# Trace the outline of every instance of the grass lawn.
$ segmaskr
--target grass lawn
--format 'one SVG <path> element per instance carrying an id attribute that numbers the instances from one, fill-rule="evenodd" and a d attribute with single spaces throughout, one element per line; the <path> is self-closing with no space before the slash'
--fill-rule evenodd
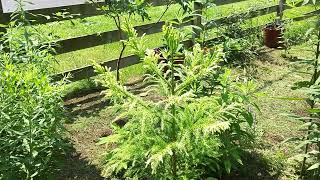
<path id="1" fill-rule="evenodd" d="M 36 28 L 45 33 L 51 33 L 59 39 L 63 39 L 107 31 L 116 29 L 112 19 L 105 16 L 96 16 L 82 19 L 77 19 L 70 21 L 63 21 L 50 23 L 36 26 Z M 59 72 L 70 70 L 76 68 L 82 67 L 89 64 L 93 61 L 101 62 L 117 58 L 117 57 L 120 52 L 120 42 L 116 42 L 67 53 L 59 55 L 56 57 L 59 63 L 55 67 L 58 73 Z M 256 8 L 267 7 L 276 3 L 263 0 L 256 1 L 248 0 L 241 2 L 225 5 L 209 8 L 206 13 L 207 19 L 212 19 L 230 15 L 236 12 L 244 12 L 251 8 Z M 147 24 L 151 22 L 156 22 L 161 15 L 165 10 L 165 6 L 161 6 L 157 7 L 152 7 L 149 9 L 151 20 L 142 22 L 139 17 L 135 16 L 133 22 L 137 25 Z M 146 42 L 147 46 L 151 48 L 159 46 L 162 44 L 161 39 L 161 32 L 156 34 L 146 36 L 150 40 Z M 163 20 L 167 20 L 174 19 L 179 11 L 179 5 L 173 5 L 168 11 L 163 18 Z M 126 51 L 124 55 L 129 55 L 130 51 Z"/>
<path id="2" fill-rule="evenodd" d="M 85 66 L 91 64 L 92 61 L 101 62 L 116 59 L 120 53 L 121 49 L 120 46 L 120 42 L 116 42 L 107 44 L 85 49 L 67 53 L 56 56 L 58 63 L 55 68 L 58 72 L 62 72 Z M 53 32 L 53 34 L 63 38 L 67 38 L 72 37 L 115 29 L 112 20 L 104 16 L 98 16 L 94 17 L 85 18 L 85 23 L 81 20 L 75 20 L 74 25 L 67 21 L 63 22 L 58 22 L 51 28 L 51 24 L 38 26 L 42 29 L 45 29 L 44 32 Z M 208 9 L 206 15 L 211 19 L 230 15 L 236 12 L 244 12 L 250 8 L 264 7 L 272 5 L 272 3 L 261 3 L 266 0 L 254 1 L 251 0 L 215 7 Z M 247 28 L 265 24 L 275 19 L 275 13 L 271 13 L 269 14 L 248 20 L 243 26 Z M 150 48 L 158 47 L 162 45 L 161 33 L 151 34 L 146 36 L 147 41 L 146 46 Z M 285 11 L 285 18 L 290 18 L 300 16 L 302 12 L 309 12 L 313 10 L 311 7 L 299 7 Z M 164 5 L 159 7 L 152 7 L 150 11 L 152 18 L 150 22 L 156 22 L 158 18 L 164 10 Z M 176 17 L 175 13 L 180 10 L 178 6 L 172 6 L 162 20 L 169 20 Z M 137 25 L 149 23 L 149 21 L 142 22 L 137 16 L 133 22 Z M 217 28 L 210 30 L 210 38 L 217 36 Z M 130 50 L 127 49 L 124 53 L 124 56 L 131 55 Z"/>
<path id="3" fill-rule="evenodd" d="M 288 115 L 307 115 L 308 102 L 295 100 L 288 98 L 305 98 L 306 92 L 297 91 L 292 88 L 297 81 L 310 80 L 310 75 L 306 73 L 300 74 L 307 69 L 306 65 L 295 63 L 301 60 L 314 58 L 313 45 L 307 45 L 304 35 L 307 29 L 314 26 L 315 17 L 297 22 L 285 22 L 284 34 L 285 44 L 291 47 L 283 49 L 272 49 L 265 47 L 261 47 L 263 39 L 262 30 L 245 31 L 255 40 L 242 39 L 238 42 L 234 39 L 226 37 L 224 42 L 218 45 L 226 52 L 226 59 L 231 63 L 217 62 L 216 66 L 223 66 L 232 70 L 231 80 L 251 79 L 256 85 L 256 91 L 262 95 L 253 99 L 260 109 L 253 109 L 254 118 L 251 118 L 251 113 L 244 113 L 240 111 L 253 105 L 237 103 L 231 103 L 229 112 L 229 101 L 244 101 L 245 95 L 240 97 L 225 93 L 221 93 L 221 103 L 217 103 L 217 112 L 208 112 L 201 109 L 206 105 L 208 109 L 212 109 L 213 104 L 202 104 L 191 106 L 190 110 L 181 105 L 175 106 L 173 103 L 186 99 L 185 104 L 203 102 L 194 97 L 195 101 L 191 101 L 188 96 L 183 95 L 179 98 L 175 98 L 174 88 L 180 88 L 173 83 L 175 79 L 175 72 L 166 65 L 160 70 L 168 72 L 172 81 L 162 86 L 170 86 L 173 91 L 169 97 L 170 101 L 161 101 L 161 114 L 149 117 L 147 113 L 143 114 L 147 122 L 154 117 L 161 117 L 161 121 L 168 121 L 168 126 L 172 129 L 162 131 L 173 135 L 162 138 L 162 142 L 169 142 L 162 151 L 172 156 L 171 164 L 173 177 L 177 177 L 175 171 L 185 165 L 189 167 L 202 168 L 202 171 L 207 172 L 207 166 L 197 163 L 208 159 L 196 159 L 204 152 L 210 152 L 209 157 L 220 158 L 220 150 L 215 153 L 215 149 L 200 148 L 192 143 L 191 149 L 200 152 L 188 157 L 195 158 L 195 166 L 189 161 L 181 165 L 181 157 L 174 157 L 178 149 L 184 152 L 181 147 L 189 147 L 184 138 L 194 138 L 206 141 L 201 135 L 203 127 L 210 125 L 208 132 L 212 131 L 214 136 L 220 136 L 222 143 L 214 137 L 204 136 L 211 141 L 203 147 L 221 147 L 223 158 L 234 157 L 243 167 L 233 171 L 231 175 L 221 174 L 226 179 L 262 179 L 271 179 L 290 180 L 296 178 L 296 174 L 289 158 L 298 153 L 295 149 L 296 144 L 290 142 L 284 143 L 285 139 L 296 136 L 304 137 L 306 132 L 300 130 L 302 122 L 292 120 Z M 67 142 L 63 146 L 65 151 L 54 156 L 53 169 L 52 174 L 46 179 L 76 179 L 87 180 L 114 179 L 114 177 L 106 177 L 104 170 L 106 153 L 116 146 L 116 142 L 107 146 L 98 144 L 100 138 L 109 136 L 114 133 L 112 127 L 116 122 L 120 127 L 140 114 L 131 116 L 126 114 L 115 121 L 119 114 L 132 108 L 119 108 L 119 102 L 113 102 L 105 96 L 104 89 L 94 83 L 94 77 L 79 81 L 68 83 L 63 95 L 65 111 L 62 112 L 65 118 L 63 124 L 65 130 L 63 136 Z M 96 16 L 87 18 L 56 22 L 33 26 L 45 34 L 53 34 L 56 40 L 70 38 L 108 31 L 116 29 L 111 18 L 104 16 Z M 67 53 L 56 55 L 55 71 L 59 73 L 90 65 L 94 62 L 106 62 L 117 58 L 120 52 L 120 42 L 115 42 Z M 152 84 L 144 81 L 146 72 L 142 63 L 121 69 L 121 83 L 125 85 L 127 89 L 142 98 L 158 102 L 162 97 L 159 92 L 149 91 Z M 211 7 L 204 12 L 208 20 L 229 16 L 237 13 L 246 12 L 250 9 L 263 8 L 278 3 L 274 0 L 244 0 L 233 4 Z M 235 148 L 230 148 L 230 143 L 226 141 L 224 131 L 228 131 L 231 136 L 243 134 L 238 130 L 234 134 L 227 120 L 241 120 L 242 116 L 250 125 L 253 120 L 253 130 L 246 126 L 244 131 L 252 131 L 255 136 L 253 142 L 247 142 L 253 147 L 241 146 L 245 153 L 239 160 L 238 154 L 234 154 Z M 244 23 L 231 26 L 238 32 L 262 25 L 275 20 L 275 13 L 269 13 L 262 16 L 250 19 L 243 17 Z M 40 155 L 33 147 L 33 120 L 46 115 L 45 108 L 40 107 L 38 112 L 32 114 L 30 122 L 25 122 L 29 116 L 23 121 L 29 128 L 27 132 L 28 138 L 23 140 L 31 144 L 27 146 L 29 160 Z M 158 19 L 165 10 L 166 6 L 150 7 L 151 20 L 143 21 L 138 17 L 134 16 L 134 25 L 140 25 L 158 21 Z M 284 14 L 285 19 L 296 17 L 314 10 L 310 5 L 286 10 Z M 161 46 L 163 42 L 161 33 L 147 35 L 145 45 L 149 48 Z M 227 25 L 220 25 L 209 31 L 209 37 L 214 38 L 226 33 Z M 174 19 L 180 10 L 178 5 L 172 5 L 162 20 Z M 190 122 L 195 121 L 188 131 L 176 124 L 186 124 L 179 120 L 185 118 Z M 157 127 L 166 129 L 167 125 L 162 126 L 162 123 L 152 122 L 153 126 L 146 126 L 142 123 L 142 127 Z M 228 172 L 231 167 L 232 161 L 220 162 Z M 26 84 L 23 80 L 11 89 L 18 89 Z M 192 82 L 188 78 L 193 80 L 198 77 L 182 72 L 188 75 L 187 82 Z M 205 72 L 215 71 L 220 72 L 220 68 L 212 67 Z M 4 117 L 9 120 L 12 113 L 4 111 Z M 242 139 L 232 141 L 236 146 L 242 144 Z M 18 54 L 23 56 L 32 51 L 28 49 Z M 124 56 L 131 55 L 130 49 L 126 49 Z M 214 84 L 220 83 L 223 87 L 223 80 L 218 79 Z M 49 108 L 56 108 L 48 105 L 44 98 L 44 105 Z M 202 72 L 196 66 L 192 71 Z M 152 109 L 150 106 L 143 104 L 145 109 Z M 22 163 L 21 167 L 33 167 Z M 193 136 L 192 131 L 196 132 L 200 136 Z M 198 88 L 198 83 L 189 84 Z M 245 124 L 240 122 L 236 129 Z M 187 112 L 181 115 L 177 110 Z M 174 65 L 175 57 L 170 56 Z M 133 110 L 137 112 L 143 111 L 138 108 Z M 157 140 L 159 147 L 164 144 Z M 166 109 L 162 111 L 162 107 L 168 107 L 172 109 Z M 160 155 L 158 159 L 166 163 Z M 217 53 L 215 48 L 208 49 Z M 134 99 L 133 104 L 141 101 Z M 38 124 L 42 127 L 42 118 Z M 208 124 L 209 120 L 217 124 Z M 138 126 L 134 125 L 131 132 Z M 19 34 L 23 31 L 13 31 Z M 38 51 L 34 56 L 40 56 Z M 195 60 L 203 58 L 196 56 Z M 198 108 L 203 110 L 198 114 Z M 175 143 L 178 138 L 181 143 Z M 213 94 L 220 95 L 213 90 Z M 170 115 L 165 114 L 171 110 Z M 8 158 L 21 158 L 17 156 Z M 152 113 L 160 109 L 156 108 Z M 47 116 L 54 120 L 53 116 Z M 158 130 L 153 137 L 157 136 Z M 140 132 L 144 133 L 145 128 Z"/>
<path id="4" fill-rule="evenodd" d="M 302 135 L 299 131 L 300 123 L 291 120 L 283 114 L 287 113 L 300 114 L 306 106 L 305 102 L 295 101 L 283 101 L 278 97 L 301 97 L 303 94 L 291 90 L 292 83 L 309 77 L 293 71 L 293 69 L 305 68 L 292 65 L 291 61 L 282 57 L 284 50 L 269 50 L 254 60 L 250 67 L 249 72 L 259 88 L 259 91 L 264 92 L 267 96 L 257 99 L 257 103 L 261 106 L 261 113 L 257 113 L 256 118 L 257 146 L 253 153 L 255 161 L 249 160 L 244 171 L 239 174 L 251 179 L 291 179 L 289 170 L 283 165 L 293 153 L 291 144 L 280 145 L 283 140 L 294 135 Z M 79 98 L 68 100 L 66 104 L 70 111 L 70 115 L 65 126 L 68 131 L 67 135 L 72 145 L 71 149 L 62 160 L 58 177 L 64 179 L 103 179 L 102 165 L 103 155 L 107 150 L 104 146 L 97 146 L 98 139 L 112 133 L 110 125 L 116 115 L 115 108 L 98 92 L 93 92 Z M 120 50 L 118 42 L 58 55 L 56 68 L 58 72 L 84 66 L 90 64 L 92 60 L 99 62 L 114 59 L 118 56 Z M 114 29 L 113 23 L 107 17 L 97 16 L 79 20 L 74 20 L 73 24 L 68 21 L 39 26 L 43 31 L 48 32 L 54 31 L 58 38 L 66 38 Z M 230 15 L 235 12 L 244 12 L 251 7 L 267 7 L 275 2 L 262 0 L 256 1 L 248 0 L 233 4 L 210 8 L 207 12 L 208 17 L 216 18 Z M 144 86 L 140 83 L 133 83 L 144 74 L 143 66 L 139 64 L 121 70 L 121 82 L 130 82 L 134 84 L 128 87 L 139 93 L 144 92 Z M 312 25 L 312 19 L 286 25 L 288 27 L 287 36 L 293 36 L 304 31 Z M 95 86 L 90 79 L 71 84 L 66 93 L 77 92 L 85 87 L 89 90 Z M 248 20 L 244 27 L 261 25 L 274 19 L 275 13 L 270 14 Z M 147 47 L 156 47 L 162 45 L 161 33 L 147 35 Z M 300 7 L 293 9 L 287 10 L 284 17 L 289 18 L 300 16 L 302 12 L 309 12 L 314 9 L 307 7 Z M 309 48 L 302 45 L 298 45 L 289 50 L 290 55 L 308 59 L 300 48 Z M 150 21 L 155 22 L 166 7 L 153 7 Z M 164 20 L 173 19 L 179 7 L 174 5 L 165 16 Z M 242 69 L 233 69 L 236 76 L 242 74 Z M 150 22 L 142 22 L 137 20 L 137 25 Z M 126 51 L 124 55 L 129 55 L 130 51 Z M 216 30 L 212 30 L 213 37 Z"/>
<path id="5" fill-rule="evenodd" d="M 119 43 L 106 44 L 108 45 L 99 46 L 60 55 L 56 58 L 61 58 L 56 66 L 57 69 L 63 69 L 63 71 L 69 70 L 73 68 L 80 67 L 88 64 L 92 61 L 100 61 L 101 59 L 108 60 L 117 58 L 120 51 L 119 47 Z M 286 30 L 285 33 L 285 38 L 289 38 L 292 39 L 294 44 L 299 43 L 306 31 L 314 25 L 315 18 L 310 18 L 303 21 L 295 22 L 287 22 L 285 25 Z M 121 69 L 121 81 L 124 82 L 128 81 L 128 79 L 137 77 L 143 75 L 144 71 L 141 64 L 138 64 L 127 68 Z M 66 94 L 73 94 L 84 89 L 94 88 L 95 86 L 91 79 L 86 79 L 81 81 L 75 82 L 70 84 L 66 90 Z M 147 43 L 149 47 L 156 47 L 162 44 L 162 39 L 161 33 L 151 35 L 147 36 Z M 248 22 L 248 24 L 253 23 L 262 25 L 261 24 L 269 22 L 270 18 L 266 16 L 273 16 L 273 14 L 261 17 L 252 19 L 252 22 Z M 293 12 L 297 11 L 292 9 L 285 12 L 295 14 L 295 16 L 299 16 L 301 13 L 297 14 Z M 312 8 L 308 7 L 303 9 L 305 10 L 312 11 Z M 217 36 L 213 33 L 211 33 L 211 38 Z M 130 54 L 127 48 L 126 55 Z M 244 28 L 248 28 L 248 26 Z"/>
<path id="6" fill-rule="evenodd" d="M 254 154 L 255 161 L 248 164 L 240 176 L 257 179 L 290 179 L 286 174 L 286 169 L 283 169 L 282 163 L 292 154 L 291 145 L 279 145 L 283 140 L 294 135 L 300 134 L 299 129 L 300 123 L 291 120 L 282 114 L 288 113 L 299 114 L 301 110 L 305 108 L 306 104 L 298 101 L 284 101 L 279 99 L 279 97 L 302 97 L 301 93 L 292 91 L 291 88 L 294 82 L 309 78 L 293 71 L 302 67 L 292 65 L 291 60 L 282 58 L 283 50 L 274 50 L 268 49 L 264 53 L 255 60 L 247 70 L 258 86 L 258 90 L 267 95 L 256 100 L 261 108 L 261 113 L 257 113 L 256 122 L 256 127 L 257 141 L 258 145 L 252 154 Z M 62 173 L 58 173 L 65 178 L 76 178 L 85 179 L 89 177 L 93 179 L 102 179 L 104 173 L 100 171 L 103 163 L 103 153 L 109 150 L 102 146 L 96 145 L 99 138 L 109 135 L 112 131 L 110 125 L 113 120 L 116 116 L 116 112 L 114 108 L 99 92 L 96 92 L 85 96 L 65 101 L 70 110 L 70 118 L 66 125 L 71 143 L 73 144 L 73 148 L 66 162 L 61 165 Z M 144 86 L 140 83 L 134 83 L 138 79 L 137 76 L 129 81 L 133 84 L 128 87 L 139 94 L 144 92 Z M 303 54 L 298 50 L 299 45 L 291 50 L 291 55 L 303 57 Z M 234 69 L 235 76 L 240 76 L 244 73 L 242 69 Z"/>

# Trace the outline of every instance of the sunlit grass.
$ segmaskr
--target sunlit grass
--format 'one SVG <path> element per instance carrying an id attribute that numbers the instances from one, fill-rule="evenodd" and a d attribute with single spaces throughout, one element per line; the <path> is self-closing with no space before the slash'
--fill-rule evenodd
<path id="1" fill-rule="evenodd" d="M 208 19 L 212 19 L 216 18 L 229 16 L 238 13 L 242 13 L 247 12 L 254 9 L 259 9 L 271 6 L 277 4 L 277 2 L 268 0 L 245 0 L 247 1 L 242 1 L 230 4 L 219 6 L 214 6 L 210 8 L 208 8 L 205 12 L 206 17 L 208 17 Z"/>
<path id="2" fill-rule="evenodd" d="M 113 19 L 107 16 L 101 15 L 97 16 L 88 17 L 83 19 L 76 18 L 78 19 L 59 21 L 46 24 L 38 25 L 35 27 L 44 33 L 52 33 L 58 39 L 63 39 L 81 36 L 88 35 L 101 32 L 111 31 L 116 29 Z M 145 20 L 143 21 L 140 17 L 136 15 L 132 17 L 132 21 L 135 22 L 135 26 L 157 22 L 165 10 L 167 6 L 159 6 L 155 7 L 150 7 L 148 11 L 149 12 L 150 20 Z M 173 19 L 176 15 L 180 8 L 178 5 L 171 5 L 170 7 L 161 20 L 168 20 Z"/>
<path id="3" fill-rule="evenodd" d="M 90 65 L 92 61 L 103 62 L 118 58 L 120 51 L 120 42 L 117 42 L 80 50 L 59 55 L 56 56 L 58 62 L 55 67 L 57 72 L 62 72 Z M 60 38 L 66 38 L 84 35 L 116 29 L 113 22 L 110 18 L 103 16 L 96 16 L 94 17 L 89 17 L 82 20 L 79 19 L 73 20 L 73 24 L 69 21 L 65 21 L 50 23 L 46 25 L 39 25 L 38 28 L 47 33 L 51 32 Z M 264 0 L 255 1 L 251 0 L 247 0 L 236 3 L 213 7 L 207 10 L 206 15 L 210 18 L 216 18 L 230 15 L 235 13 L 244 12 L 251 8 L 261 8 L 276 4 L 274 1 Z M 244 26 L 247 28 L 265 24 L 275 20 L 276 12 L 247 20 Z M 165 9 L 164 5 L 159 7 L 154 7 L 150 8 L 151 21 L 142 21 L 137 17 L 134 18 L 135 25 L 147 24 L 151 22 L 156 22 Z M 283 18 L 290 18 L 299 16 L 303 13 L 313 11 L 313 7 L 307 6 L 286 10 Z M 146 38 L 147 39 L 146 46 L 152 48 L 162 45 L 162 40 L 161 33 L 156 33 L 158 34 L 147 35 Z M 172 5 L 162 20 L 167 20 L 175 18 L 179 9 L 179 5 Z M 210 32 L 210 38 L 217 36 L 217 29 L 212 29 Z M 132 54 L 128 49 L 124 52 L 124 56 Z M 134 71 L 127 74 L 134 74 Z"/>
<path id="4" fill-rule="evenodd" d="M 38 28 L 44 32 L 52 32 L 56 36 L 60 38 L 67 38 L 77 36 L 90 34 L 98 32 L 106 31 L 115 29 L 114 23 L 110 18 L 103 16 L 96 16 L 94 17 L 90 17 L 83 20 L 78 19 L 70 21 L 65 21 L 50 23 L 46 25 L 39 25 Z M 63 54 L 57 56 L 58 64 L 54 67 L 56 67 L 57 72 L 61 72 L 83 67 L 87 65 L 91 64 L 92 61 L 101 62 L 106 61 L 117 58 L 120 51 L 120 42 L 110 43 L 111 44 L 102 45 L 90 48 L 67 53 Z M 211 8 L 207 11 L 210 17 L 215 18 L 229 15 L 234 12 L 234 8 L 239 9 L 237 10 L 244 9 L 248 7 L 253 5 L 253 0 L 248 0 L 250 1 L 245 1 Z M 160 7 L 152 7 L 150 10 L 150 17 L 152 17 L 151 21 L 147 21 L 143 22 L 136 16 L 134 21 L 135 25 L 139 25 L 157 21 L 159 17 L 165 10 L 165 5 Z M 153 48 L 162 45 L 161 32 L 156 34 L 146 36 L 147 40 L 147 47 Z M 172 19 L 176 17 L 177 12 L 179 12 L 179 6 L 173 4 L 163 18 L 163 20 L 167 20 Z M 125 51 L 124 55 L 129 55 L 129 51 Z"/>
<path id="5" fill-rule="evenodd" d="M 112 18 L 103 15 L 97 16 L 89 17 L 82 19 L 77 18 L 72 20 L 67 20 L 54 22 L 35 26 L 38 29 L 44 33 L 52 33 L 58 39 L 62 39 L 80 36 L 92 34 L 100 32 L 115 30 L 116 28 Z M 220 6 L 216 6 L 212 7 L 207 10 L 206 15 L 210 18 L 216 18 L 230 15 L 236 12 L 243 12 L 251 8 L 259 8 L 269 6 L 275 4 L 274 2 L 267 0 L 247 0 L 239 2 Z M 138 15 L 133 16 L 133 20 L 136 26 L 146 24 L 157 22 L 162 14 L 165 10 L 167 6 L 159 6 L 155 7 L 150 7 L 148 10 L 151 19 L 143 21 Z M 179 5 L 171 5 L 170 7 L 161 20 L 170 20 L 176 18 L 177 14 L 182 11 Z"/>
<path id="6" fill-rule="evenodd" d="M 80 50 L 67 53 L 55 56 L 58 61 L 55 68 L 60 72 L 63 71 L 71 70 L 77 68 L 83 67 L 92 63 L 92 61 L 99 62 L 103 62 L 114 59 L 118 58 L 119 55 L 121 50 L 120 47 L 120 42 L 117 42 L 109 44 L 94 47 Z M 162 45 L 162 38 L 161 33 L 156 33 L 158 34 L 154 34 L 146 36 L 146 43 L 145 45 L 150 48 L 154 48 Z M 127 48 L 125 52 L 123 57 L 124 57 L 131 54 L 129 48 Z"/>

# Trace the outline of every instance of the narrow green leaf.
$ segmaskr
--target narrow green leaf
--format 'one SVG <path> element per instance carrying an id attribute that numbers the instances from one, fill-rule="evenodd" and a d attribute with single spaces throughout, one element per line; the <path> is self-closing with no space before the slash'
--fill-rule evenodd
<path id="1" fill-rule="evenodd" d="M 226 170 L 228 174 L 230 174 L 232 165 L 230 161 L 229 160 L 225 160 L 227 161 L 224 161 L 224 165 Z"/>
<path id="2" fill-rule="evenodd" d="M 314 164 L 307 169 L 309 171 L 316 169 L 318 169 L 320 167 L 320 163 L 315 163 L 317 164 Z"/>

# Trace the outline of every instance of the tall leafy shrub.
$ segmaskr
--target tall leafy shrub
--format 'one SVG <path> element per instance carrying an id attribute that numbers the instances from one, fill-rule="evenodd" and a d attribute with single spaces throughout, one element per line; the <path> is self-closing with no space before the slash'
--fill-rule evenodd
<path id="1" fill-rule="evenodd" d="M 205 54 L 198 44 L 190 51 L 183 51 L 184 65 L 176 65 L 175 59 L 182 56 L 180 52 L 183 46 L 181 43 L 182 33 L 170 25 L 165 25 L 163 29 L 166 48 L 160 51 L 167 62 L 159 62 L 160 55 L 148 50 L 147 56 L 143 57 L 144 68 L 150 70 L 146 80 L 154 83 L 150 91 L 155 91 L 161 95 L 161 100 L 156 102 L 144 99 L 130 92 L 115 79 L 109 69 L 96 65 L 96 71 L 100 73 L 98 81 L 107 88 L 106 93 L 122 106 L 123 110 L 118 118 L 129 118 L 128 123 L 122 127 L 114 126 L 114 135 L 101 139 L 100 144 L 106 144 L 107 148 L 116 147 L 107 153 L 104 171 L 108 175 L 120 175 L 127 178 L 168 179 L 198 179 L 205 176 L 219 177 L 222 173 L 229 172 L 234 168 L 242 164 L 241 158 L 244 146 L 252 141 L 251 126 L 253 122 L 253 116 L 246 108 L 250 100 L 249 95 L 253 86 L 251 82 L 239 83 L 231 81 L 231 71 L 220 67 L 219 64 L 222 60 L 221 48 L 217 47 L 213 54 Z M 140 48 L 143 47 L 144 38 L 138 38 L 136 32 L 131 28 L 127 28 L 129 40 L 126 44 L 137 50 L 137 54 L 144 56 Z M 216 74 L 216 85 L 210 97 L 203 94 L 205 83 L 198 83 L 212 75 Z"/>
<path id="2" fill-rule="evenodd" d="M 215 21 L 208 22 L 205 26 L 211 26 L 219 28 L 218 35 L 218 39 L 204 43 L 207 46 L 218 44 L 223 45 L 223 49 L 225 56 L 226 62 L 235 65 L 245 66 L 249 64 L 252 59 L 257 55 L 259 47 L 261 47 L 263 43 L 259 40 L 262 39 L 260 29 L 254 26 L 251 18 L 252 12 L 258 8 L 254 7 L 249 9 L 245 12 L 240 14 L 236 12 L 233 13 L 227 17 L 228 19 L 227 21 L 223 22 L 224 26 L 211 24 Z"/>
<path id="3" fill-rule="evenodd" d="M 62 114 L 63 110 L 60 89 L 58 86 L 52 84 L 49 76 L 52 71 L 51 65 L 54 61 L 50 45 L 43 45 L 44 41 L 48 39 L 40 33 L 28 26 L 28 22 L 25 17 L 25 13 L 21 7 L 19 8 L 14 16 L 15 20 L 11 22 L 7 32 L 1 40 L 2 46 L 0 52 L 0 179 L 43 179 L 50 170 L 54 153 L 61 148 L 62 118 Z"/>
<path id="4" fill-rule="evenodd" d="M 297 115 L 293 115 L 289 116 L 295 120 L 303 122 L 303 124 L 300 129 L 305 132 L 304 136 L 290 138 L 286 141 L 293 141 L 297 143 L 296 149 L 299 153 L 293 158 L 301 162 L 301 166 L 300 177 L 303 179 L 320 179 L 320 122 L 319 115 L 320 111 L 319 107 L 320 85 L 320 73 L 319 69 L 320 47 L 320 16 L 318 14 L 315 22 L 316 26 L 308 30 L 308 39 L 309 46 L 314 48 L 314 58 L 298 62 L 308 67 L 306 70 L 301 72 L 305 75 L 310 73 L 311 77 L 309 81 L 304 81 L 295 83 L 294 89 L 301 90 L 306 96 L 302 99 L 307 102 L 309 106 L 306 111 L 309 116 Z M 292 2 L 294 5 L 298 3 L 303 3 L 303 5 L 310 3 L 312 3 L 315 9 L 318 10 L 317 1 L 315 0 L 297 0 Z"/>

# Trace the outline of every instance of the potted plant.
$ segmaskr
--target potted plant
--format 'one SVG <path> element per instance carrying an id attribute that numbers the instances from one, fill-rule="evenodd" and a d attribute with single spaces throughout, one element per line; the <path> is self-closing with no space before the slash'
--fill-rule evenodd
<path id="1" fill-rule="evenodd" d="M 263 28 L 264 38 L 264 42 L 265 46 L 269 47 L 270 48 L 277 48 L 282 46 L 283 38 L 283 28 L 280 24 L 276 23 L 269 23 Z"/>
<path id="2" fill-rule="evenodd" d="M 283 47 L 283 26 L 282 22 L 284 13 L 284 9 L 286 2 L 285 0 L 279 0 L 279 4 L 275 21 L 266 25 L 263 30 L 264 34 L 264 43 L 267 47 L 274 48 Z M 298 1 L 303 1 L 301 0 L 300 0 Z"/>

